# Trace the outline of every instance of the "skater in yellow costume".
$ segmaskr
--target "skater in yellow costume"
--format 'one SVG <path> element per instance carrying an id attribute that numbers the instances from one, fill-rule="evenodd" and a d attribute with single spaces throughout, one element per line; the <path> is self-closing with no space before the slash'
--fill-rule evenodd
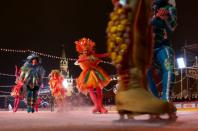
<path id="1" fill-rule="evenodd" d="M 75 42 L 77 52 L 80 53 L 79 58 L 75 64 L 81 66 L 79 67 L 83 70 L 77 80 L 77 86 L 80 92 L 84 93 L 85 94 L 89 93 L 91 99 L 94 104 L 94 109 L 91 111 L 94 113 L 98 112 L 103 113 L 107 113 L 107 109 L 104 108 L 103 104 L 103 100 L 102 89 L 110 82 L 110 78 L 108 74 L 105 72 L 104 72 L 102 68 L 97 65 L 102 61 L 99 58 L 107 57 L 109 55 L 107 54 L 96 54 L 93 48 L 94 48 L 95 44 L 93 41 L 87 38 L 81 38 L 80 40 Z"/>
<path id="2" fill-rule="evenodd" d="M 129 117 L 135 114 L 149 114 L 153 115 L 168 114 L 170 119 L 175 119 L 175 108 L 172 103 L 165 102 L 157 98 L 150 93 L 147 89 L 147 82 L 146 73 L 147 69 L 150 64 L 152 56 L 153 38 L 152 27 L 150 23 L 152 8 L 151 10 L 152 0 L 129 0 L 124 3 L 117 0 L 111 0 L 114 5 L 114 11 L 110 15 L 110 20 L 108 24 L 107 30 L 108 40 L 108 51 L 111 57 L 112 61 L 116 67 L 120 77 L 118 90 L 116 96 L 116 107 L 122 119 L 125 114 Z"/>

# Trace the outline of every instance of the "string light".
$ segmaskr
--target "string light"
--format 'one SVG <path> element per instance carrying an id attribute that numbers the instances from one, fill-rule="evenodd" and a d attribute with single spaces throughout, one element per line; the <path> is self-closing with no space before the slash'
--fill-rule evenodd
<path id="1" fill-rule="evenodd" d="M 37 52 L 32 50 L 26 49 L 28 50 L 20 50 L 10 49 L 0 48 L 0 51 L 3 52 L 18 53 L 34 53 L 39 55 L 42 56 L 50 58 L 57 59 L 62 60 L 60 59 L 65 59 L 65 58 L 57 56 L 44 53 L 40 52 Z M 66 60 L 73 61 L 77 61 L 77 59 L 73 58 L 66 58 Z M 102 61 L 102 63 L 108 64 L 113 66 L 114 65 L 110 62 L 106 61 Z"/>
<path id="2" fill-rule="evenodd" d="M 20 50 L 10 49 L 0 48 L 0 51 L 3 52 L 18 53 L 33 53 L 37 54 L 41 56 L 44 56 L 49 58 L 60 59 L 65 59 L 65 58 L 56 56 L 48 54 L 35 51 L 31 50 L 27 49 L 29 50 Z M 71 61 L 76 61 L 77 59 L 70 58 L 66 58 L 67 59 Z"/>
<path id="3" fill-rule="evenodd" d="M 5 76 L 16 77 L 15 75 L 10 74 L 0 73 L 0 76 Z"/>

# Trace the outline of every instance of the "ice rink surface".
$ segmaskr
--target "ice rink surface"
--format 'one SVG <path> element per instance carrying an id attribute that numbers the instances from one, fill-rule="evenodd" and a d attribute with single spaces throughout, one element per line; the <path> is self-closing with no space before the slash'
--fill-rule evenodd
<path id="1" fill-rule="evenodd" d="M 191 110 L 179 111 L 177 112 L 178 118 L 176 121 L 161 120 L 157 120 L 153 121 L 152 120 L 148 120 L 149 116 L 147 115 L 136 116 L 135 119 L 137 120 L 129 120 L 119 121 L 119 116 L 116 111 L 111 111 L 107 114 L 92 114 L 91 108 L 85 108 L 81 109 L 69 110 L 63 112 L 59 112 L 41 111 L 33 113 L 29 113 L 29 114 L 25 111 L 19 111 L 15 113 L 7 111 L 0 111 L 0 131 L 39 131 L 39 130 L 44 131 L 107 131 L 164 131 L 198 131 L 198 110 Z M 162 116 L 164 119 L 168 116 Z"/>

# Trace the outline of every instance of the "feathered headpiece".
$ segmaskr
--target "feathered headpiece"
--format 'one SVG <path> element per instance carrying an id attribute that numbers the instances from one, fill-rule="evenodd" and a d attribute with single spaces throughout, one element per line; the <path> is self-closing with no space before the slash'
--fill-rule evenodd
<path id="1" fill-rule="evenodd" d="M 49 77 L 52 77 L 53 74 L 57 74 L 60 75 L 60 71 L 56 69 L 54 69 L 54 71 L 53 69 L 49 75 Z"/>
<path id="2" fill-rule="evenodd" d="M 95 46 L 95 41 L 94 43 L 91 39 L 87 38 L 84 37 L 84 38 L 79 39 L 81 40 L 75 41 L 76 47 L 77 52 L 81 53 L 85 50 L 88 50 L 86 51 L 91 52 L 92 51 L 94 46 Z"/>
<path id="3" fill-rule="evenodd" d="M 42 62 L 41 58 L 35 53 L 33 53 L 29 55 L 26 59 L 24 64 L 31 64 L 31 62 L 33 59 L 37 59 L 39 64 L 43 63 Z"/>

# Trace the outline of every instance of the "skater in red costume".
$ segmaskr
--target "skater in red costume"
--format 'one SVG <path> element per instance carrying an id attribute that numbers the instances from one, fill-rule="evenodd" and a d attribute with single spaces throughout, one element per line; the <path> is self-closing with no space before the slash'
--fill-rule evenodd
<path id="1" fill-rule="evenodd" d="M 62 76 L 61 75 L 59 70 L 52 70 L 49 76 L 50 76 L 50 78 L 49 82 L 50 88 L 52 95 L 55 99 L 58 109 L 57 111 L 59 112 L 63 111 L 64 105 L 64 100 L 66 91 L 64 87 L 63 86 L 63 80 L 64 80 Z"/>
<path id="2" fill-rule="evenodd" d="M 12 96 L 14 97 L 14 103 L 13 112 L 16 112 L 17 111 L 20 100 L 21 99 L 24 97 L 23 92 L 23 84 L 19 79 L 19 75 L 20 77 L 21 70 L 17 68 L 19 67 L 15 66 L 15 72 L 16 82 L 15 80 L 16 85 L 14 86 L 12 90 L 11 95 Z"/>

